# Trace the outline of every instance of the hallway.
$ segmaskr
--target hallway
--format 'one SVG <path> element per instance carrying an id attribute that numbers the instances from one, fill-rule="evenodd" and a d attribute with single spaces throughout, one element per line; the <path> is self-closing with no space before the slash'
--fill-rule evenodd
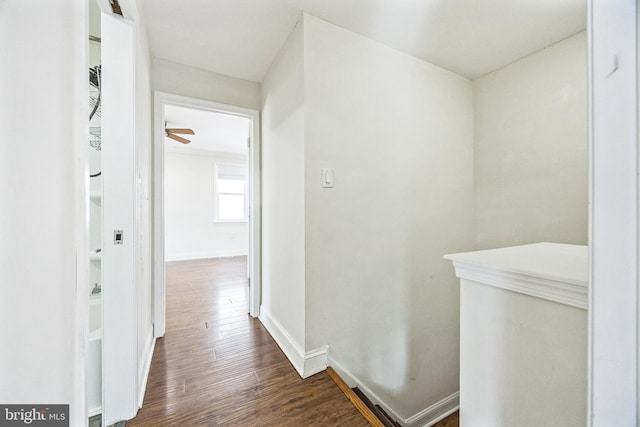
<path id="1" fill-rule="evenodd" d="M 303 426 L 368 426 L 367 422 L 351 404 L 325 372 L 302 380 L 260 322 L 247 315 L 247 302 L 246 257 L 167 262 L 166 336 L 157 340 L 143 406 L 135 418 L 127 422 L 127 426 Z"/>

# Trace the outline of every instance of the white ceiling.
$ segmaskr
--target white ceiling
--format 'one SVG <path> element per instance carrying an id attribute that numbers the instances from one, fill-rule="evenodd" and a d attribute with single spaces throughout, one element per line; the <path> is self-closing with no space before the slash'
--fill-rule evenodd
<path id="1" fill-rule="evenodd" d="M 272 61 L 303 11 L 469 78 L 476 78 L 583 30 L 586 26 L 586 0 L 180 0 L 141 0 L 153 56 L 261 83 Z"/>
<path id="2" fill-rule="evenodd" d="M 165 105 L 165 112 L 166 128 L 191 128 L 196 135 L 177 135 L 192 141 L 188 144 L 184 144 L 165 137 L 165 146 L 169 151 L 184 152 L 213 151 L 237 154 L 246 154 L 250 122 L 248 118 L 202 110 L 170 105 Z"/>

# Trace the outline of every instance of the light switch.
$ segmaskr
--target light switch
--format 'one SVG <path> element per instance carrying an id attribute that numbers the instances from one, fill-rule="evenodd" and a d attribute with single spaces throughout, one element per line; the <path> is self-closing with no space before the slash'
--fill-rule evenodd
<path id="1" fill-rule="evenodd" d="M 322 173 L 322 187 L 325 188 L 333 188 L 334 186 L 333 176 L 333 172 L 331 168 L 323 168 L 321 169 Z"/>
<path id="2" fill-rule="evenodd" d="M 123 243 L 123 230 L 114 230 L 114 244 L 117 245 L 122 245 Z"/>

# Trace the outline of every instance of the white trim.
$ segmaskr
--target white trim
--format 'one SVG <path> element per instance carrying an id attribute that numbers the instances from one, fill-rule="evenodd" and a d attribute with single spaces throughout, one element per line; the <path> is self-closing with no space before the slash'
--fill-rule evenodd
<path id="1" fill-rule="evenodd" d="M 588 284 L 584 282 L 569 283 L 562 281 L 522 273 L 505 271 L 506 270 L 456 260 L 452 260 L 458 278 L 472 281 L 532 296 L 586 310 L 588 305 Z"/>
<path id="2" fill-rule="evenodd" d="M 164 203 L 164 158 L 165 154 L 164 145 L 164 106 L 168 104 L 190 108 L 221 112 L 249 118 L 251 127 L 250 131 L 251 139 L 248 156 L 250 189 L 249 242 L 249 274 L 250 278 L 249 307 L 250 316 L 258 317 L 260 312 L 261 294 L 261 254 L 260 250 L 261 233 L 260 156 L 260 114 L 257 110 L 172 94 L 159 91 L 154 91 L 154 216 L 154 274 L 153 285 L 154 303 L 153 320 L 155 337 L 160 337 L 164 335 L 166 326 L 165 311 L 166 286 L 165 279 L 165 237 L 164 224 L 165 220 Z"/>
<path id="3" fill-rule="evenodd" d="M 225 253 L 217 252 L 187 252 L 183 253 L 170 254 L 166 255 L 166 261 L 176 261 L 195 260 L 199 259 L 220 258 L 229 258 L 249 255 L 245 252 L 223 252 Z"/>
<path id="4" fill-rule="evenodd" d="M 154 353 L 156 341 L 152 332 L 149 336 L 147 341 L 148 343 L 145 347 L 146 351 L 147 349 L 144 359 L 145 361 L 141 371 L 138 396 L 138 408 L 142 408 L 143 403 L 148 381 L 151 366 L 152 358 Z"/>
<path id="5" fill-rule="evenodd" d="M 256 110 L 249 110 L 252 115 L 249 145 L 249 171 L 250 175 L 249 180 L 250 193 L 249 232 L 249 259 L 248 259 L 250 282 L 250 315 L 254 317 L 258 317 L 260 313 L 261 299 L 261 281 L 262 277 L 261 262 L 261 214 L 262 210 L 261 181 L 261 148 L 260 113 Z"/>
<path id="6" fill-rule="evenodd" d="M 165 292 L 166 288 L 165 277 L 165 249 L 164 226 L 165 221 L 164 202 L 164 176 L 165 172 L 164 147 L 164 100 L 155 92 L 154 97 L 154 104 L 153 160 L 154 164 L 153 177 L 154 182 L 153 195 L 154 204 L 153 221 L 153 231 L 154 235 L 153 244 L 153 308 L 152 312 L 154 337 L 159 338 L 164 336 L 166 328 L 166 307 Z"/>
<path id="7" fill-rule="evenodd" d="M 350 387 L 358 387 L 373 403 L 382 407 L 394 420 L 407 427 L 427 427 L 432 425 L 459 409 L 459 392 L 457 391 L 441 400 L 409 417 L 404 418 L 378 396 L 338 362 L 329 354 L 328 363 Z"/>
<path id="8" fill-rule="evenodd" d="M 182 155 L 212 157 L 221 158 L 235 162 L 248 162 L 248 154 L 244 153 L 235 153 L 201 149 L 187 148 L 185 146 L 169 145 L 165 145 L 165 153 L 182 154 Z"/>
<path id="9" fill-rule="evenodd" d="M 329 346 L 325 346 L 305 353 L 279 322 L 271 316 L 269 311 L 262 305 L 259 319 L 301 377 L 306 378 L 325 370 L 330 365 L 351 388 L 356 386 L 373 402 L 379 405 L 393 418 L 404 426 L 415 427 L 422 426 L 427 427 L 432 425 L 459 409 L 459 392 L 457 391 L 432 405 L 405 419 L 381 399 L 369 388 L 361 382 L 330 355 Z"/>
<path id="10" fill-rule="evenodd" d="M 588 162 L 588 198 L 589 202 L 587 207 L 588 211 L 588 256 L 589 260 L 588 275 L 589 290 L 588 297 L 589 304 L 588 311 L 588 325 L 587 386 L 588 390 L 587 397 L 587 427 L 592 427 L 593 399 L 593 340 L 592 331 L 594 330 L 592 300 L 593 302 L 593 279 L 594 275 L 593 268 L 594 253 L 593 246 L 593 233 L 594 229 L 593 225 L 594 211 L 593 201 L 594 191 L 594 169 L 593 142 L 594 128 L 593 123 L 594 111 L 593 64 L 594 66 L 593 45 L 594 40 L 593 33 L 593 29 L 594 9 L 593 0 L 587 0 L 587 98 L 589 159 Z"/>
<path id="11" fill-rule="evenodd" d="M 318 349 L 305 353 L 304 358 L 303 378 L 307 378 L 320 372 L 325 371 L 328 365 L 327 363 L 329 346 L 325 346 Z"/>
<path id="12" fill-rule="evenodd" d="M 427 427 L 431 426 L 435 424 L 453 413 L 459 409 L 459 392 L 455 392 L 425 409 L 410 417 L 404 420 L 405 424 L 409 426 L 420 425 Z M 426 424 L 423 424 L 427 418 Z M 434 414 L 440 414 L 438 415 L 434 416 Z"/>
<path id="13" fill-rule="evenodd" d="M 427 427 L 432 425 L 459 409 L 459 392 L 457 391 L 432 405 L 407 418 L 403 417 L 394 410 L 331 356 L 328 345 L 305 353 L 279 322 L 271 316 L 269 311 L 262 305 L 259 319 L 275 341 L 301 377 L 306 378 L 325 370 L 329 365 L 337 372 L 350 387 L 358 387 L 372 402 L 381 406 L 395 420 L 406 426 L 415 427 L 422 426 Z"/>
<path id="14" fill-rule="evenodd" d="M 640 378 L 638 341 L 640 332 L 639 315 L 639 297 L 640 221 L 639 194 L 638 105 L 638 3 L 626 0 L 594 1 L 589 1 L 589 48 L 590 176 L 589 194 L 590 272 L 588 404 L 588 426 L 637 425 L 640 406 Z"/>
<path id="15" fill-rule="evenodd" d="M 271 317 L 270 313 L 263 305 L 260 310 L 259 319 L 289 360 L 298 373 L 302 378 L 304 371 L 304 355 L 303 351 L 277 320 Z"/>
<path id="16" fill-rule="evenodd" d="M 89 223 L 90 188 L 89 179 L 89 156 L 87 138 L 89 124 L 88 109 L 89 90 L 86 80 L 89 63 L 89 45 L 88 38 L 89 28 L 87 17 L 89 7 L 87 2 L 76 2 L 57 6 L 61 10 L 66 9 L 67 18 L 71 20 L 74 41 L 72 61 L 73 79 L 76 83 L 73 86 L 74 105 L 72 135 L 74 158 L 73 212 L 76 219 L 75 236 L 75 302 L 73 343 L 74 375 L 69 417 L 71 425 L 81 425 L 87 420 L 87 393 L 89 356 L 89 286 L 89 239 L 90 234 Z"/>
<path id="17" fill-rule="evenodd" d="M 311 351 L 306 354 L 278 321 L 272 317 L 269 311 L 264 306 L 261 307 L 259 319 L 270 334 L 301 377 L 306 378 L 311 376 L 326 369 L 327 365 L 328 349 L 328 345 Z"/>

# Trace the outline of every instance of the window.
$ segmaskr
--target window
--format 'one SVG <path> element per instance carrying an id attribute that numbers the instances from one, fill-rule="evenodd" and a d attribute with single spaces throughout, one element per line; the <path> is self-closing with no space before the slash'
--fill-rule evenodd
<path id="1" fill-rule="evenodd" d="M 240 222 L 247 221 L 248 204 L 247 177 L 247 166 L 239 164 L 215 163 L 214 168 L 214 221 L 221 222 Z"/>

